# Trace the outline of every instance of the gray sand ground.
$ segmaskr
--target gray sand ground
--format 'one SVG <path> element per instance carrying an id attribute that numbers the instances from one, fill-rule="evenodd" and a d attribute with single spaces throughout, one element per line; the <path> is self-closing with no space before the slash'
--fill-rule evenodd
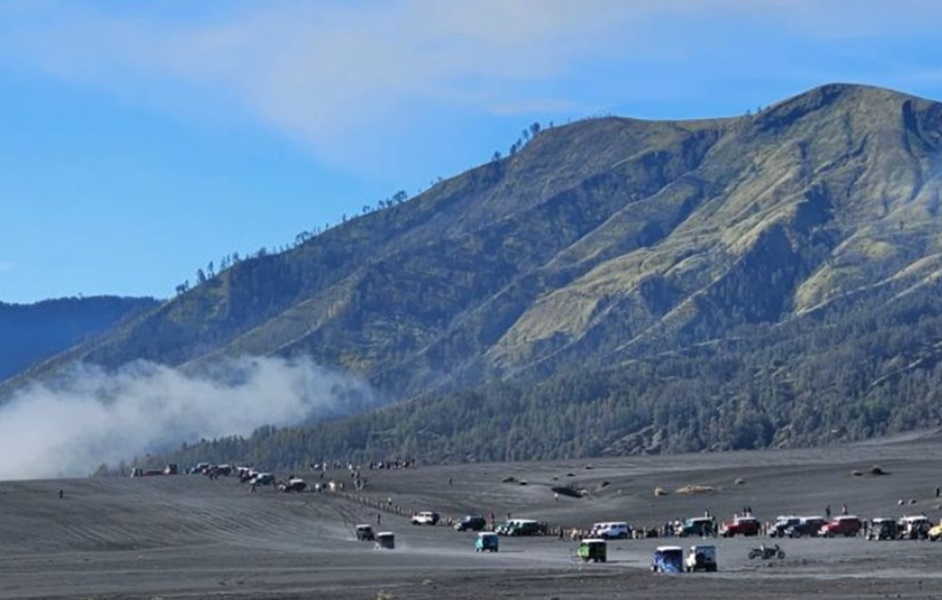
<path id="1" fill-rule="evenodd" d="M 927 435 L 821 450 L 751 452 L 535 463 L 453 465 L 389 471 L 363 471 L 368 483 L 358 499 L 318 493 L 282 494 L 265 488 L 253 493 L 234 478 L 210 479 L 200 476 L 0 482 L 0 598 L 323 598 L 327 599 L 538 598 L 942 598 L 942 542 L 867 542 L 861 538 L 784 540 L 785 561 L 750 561 L 745 555 L 756 539 L 716 539 L 721 571 L 715 574 L 653 575 L 649 569 L 651 552 L 658 543 L 690 544 L 691 540 L 631 540 L 610 542 L 608 563 L 585 565 L 574 559 L 575 542 L 553 538 L 504 538 L 498 554 L 476 554 L 472 548 L 474 533 L 459 533 L 446 526 L 411 526 L 406 515 L 413 510 L 435 510 L 450 518 L 469 512 L 539 519 L 558 526 L 586 528 L 596 520 L 626 520 L 635 526 L 653 526 L 709 510 L 721 519 L 748 505 L 764 521 L 781 514 L 821 514 L 828 503 L 836 513 L 843 504 L 862 517 L 924 513 L 937 522 L 942 514 L 933 488 L 942 483 L 942 437 Z M 385 552 L 354 539 L 354 524 L 376 521 L 376 505 L 391 500 L 396 511 L 381 511 L 382 528 L 397 533 L 397 549 Z M 555 497 L 549 487 L 566 483 L 589 492 L 584 498 Z M 678 494 L 676 490 L 687 485 L 711 486 L 709 494 Z M 879 465 L 888 475 L 869 475 L 872 465 Z M 345 470 L 326 474 L 349 482 Z M 320 481 L 316 473 L 303 473 L 308 482 Z M 669 493 L 655 498 L 655 486 Z"/>

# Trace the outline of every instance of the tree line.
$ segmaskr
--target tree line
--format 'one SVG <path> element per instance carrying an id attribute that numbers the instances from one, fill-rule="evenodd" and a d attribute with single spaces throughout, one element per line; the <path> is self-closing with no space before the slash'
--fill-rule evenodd
<path id="1" fill-rule="evenodd" d="M 668 342 L 645 358 L 632 359 L 613 367 L 590 363 L 549 378 L 490 383 L 481 387 L 390 406 L 378 411 L 299 427 L 261 428 L 249 437 L 225 437 L 185 446 L 166 458 L 182 462 L 202 460 L 246 461 L 288 469 L 326 458 L 362 462 L 398 456 L 418 456 L 427 462 L 497 461 L 580 458 L 596 456 L 814 446 L 942 425 L 942 295 L 934 284 L 894 300 L 878 295 L 864 304 L 839 306 L 778 325 L 761 324 L 717 335 L 714 342 L 679 350 Z"/>

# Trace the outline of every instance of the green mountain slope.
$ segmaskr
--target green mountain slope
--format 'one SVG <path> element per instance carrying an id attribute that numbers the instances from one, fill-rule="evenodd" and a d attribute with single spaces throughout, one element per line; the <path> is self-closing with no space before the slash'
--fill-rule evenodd
<path id="1" fill-rule="evenodd" d="M 870 402 L 869 417 L 843 434 L 853 438 L 938 417 L 924 405 L 904 419 L 911 392 L 933 376 L 940 268 L 939 172 L 942 143 L 942 105 L 888 90 L 856 85 L 827 85 L 739 119 L 655 122 L 616 118 L 596 119 L 541 131 L 523 150 L 440 183 L 416 198 L 346 222 L 280 254 L 243 260 L 107 339 L 78 350 L 85 360 L 114 366 L 138 357 L 190 368 L 223 355 L 310 355 L 319 363 L 360 372 L 391 398 L 420 400 L 334 429 L 357 427 L 375 443 L 376 431 L 390 431 L 396 449 L 418 447 L 436 405 L 446 413 L 477 414 L 475 394 L 500 396 L 485 430 L 436 431 L 439 456 L 483 456 L 473 441 L 497 435 L 504 449 L 515 430 L 557 430 L 552 446 L 565 453 L 623 452 L 821 442 L 823 429 L 848 418 L 806 417 L 801 399 L 824 395 L 831 407 Z M 586 429 L 551 421 L 582 406 Z M 813 371 L 822 362 L 833 362 L 837 370 Z"/>

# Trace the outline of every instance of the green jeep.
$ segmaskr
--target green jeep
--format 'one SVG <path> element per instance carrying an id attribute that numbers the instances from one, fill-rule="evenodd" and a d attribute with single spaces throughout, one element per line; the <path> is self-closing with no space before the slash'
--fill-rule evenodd
<path id="1" fill-rule="evenodd" d="M 578 556 L 584 562 L 606 562 L 607 558 L 607 542 L 602 539 L 585 539 L 580 542 L 578 550 Z"/>

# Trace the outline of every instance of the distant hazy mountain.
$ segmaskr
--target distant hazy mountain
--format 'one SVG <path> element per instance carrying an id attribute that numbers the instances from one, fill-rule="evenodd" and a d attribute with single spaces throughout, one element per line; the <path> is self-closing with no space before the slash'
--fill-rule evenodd
<path id="1" fill-rule="evenodd" d="M 421 449 L 451 457 L 515 457 L 803 444 L 914 427 L 940 418 L 931 384 L 942 332 L 940 289 L 942 254 L 939 177 L 942 160 L 942 105 L 884 89 L 852 85 L 826 85 L 747 116 L 726 119 L 654 122 L 620 118 L 593 119 L 540 131 L 519 151 L 444 181 L 419 196 L 343 223 L 283 253 L 241 261 L 78 355 L 111 366 L 139 357 L 188 367 L 224 354 L 309 354 L 319 363 L 360 372 L 395 399 L 424 399 L 356 421 L 375 449 L 377 427 L 385 432 L 385 448 Z M 366 445 L 347 430 L 344 451 L 354 452 Z M 314 445 L 334 435 L 322 430 Z"/>
<path id="2" fill-rule="evenodd" d="M 159 305 L 156 300 L 149 298 L 128 298 L 102 296 L 98 297 L 54 299 L 31 304 L 11 304 L 0 302 L 0 382 L 37 362 L 47 358 L 89 338 L 97 335 L 131 315 L 150 310 Z"/>

